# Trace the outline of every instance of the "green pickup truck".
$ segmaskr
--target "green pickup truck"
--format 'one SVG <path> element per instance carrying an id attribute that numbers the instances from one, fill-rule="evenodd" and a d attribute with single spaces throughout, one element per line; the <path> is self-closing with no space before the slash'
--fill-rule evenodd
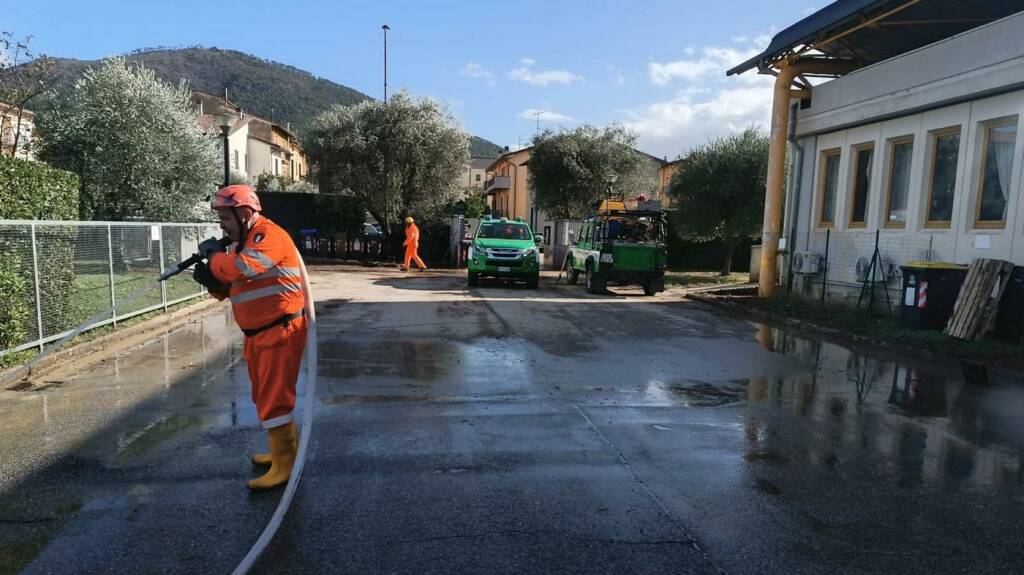
<path id="1" fill-rule="evenodd" d="M 528 224 L 519 219 L 514 220 L 502 219 L 482 219 L 469 249 L 467 265 L 468 269 L 467 283 L 471 287 L 478 286 L 480 277 L 490 277 L 517 280 L 524 280 L 529 288 L 536 289 L 539 285 L 541 253 L 543 253 L 542 238 L 534 236 Z"/>
<path id="2" fill-rule="evenodd" d="M 580 274 L 586 274 L 587 291 L 591 293 L 604 293 L 608 284 L 623 285 L 638 284 L 643 287 L 644 293 L 649 296 L 665 290 L 664 276 L 667 262 L 667 254 L 663 236 L 665 228 L 662 211 L 626 210 L 622 203 L 609 201 L 603 203 L 595 215 L 584 221 L 578 237 L 571 247 L 568 257 L 568 284 L 577 284 Z"/>

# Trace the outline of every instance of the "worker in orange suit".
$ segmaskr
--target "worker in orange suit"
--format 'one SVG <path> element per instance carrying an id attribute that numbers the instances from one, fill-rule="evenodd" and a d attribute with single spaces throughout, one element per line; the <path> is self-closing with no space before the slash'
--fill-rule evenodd
<path id="1" fill-rule="evenodd" d="M 262 476 L 248 482 L 249 489 L 262 490 L 285 484 L 289 478 L 297 453 L 298 437 L 293 414 L 296 402 L 296 387 L 307 336 L 303 281 L 298 251 L 287 232 L 261 214 L 260 201 L 250 186 L 230 185 L 219 190 L 210 202 L 218 216 L 221 229 L 233 243 L 225 250 L 224 243 L 213 238 L 200 243 L 199 251 L 209 262 L 196 264 L 193 277 L 219 299 L 230 298 L 235 321 L 245 334 L 243 353 L 251 382 L 252 397 L 263 428 L 268 430 L 270 453 L 253 455 L 252 460 L 256 466 L 269 465 L 270 469 Z"/>
<path id="2" fill-rule="evenodd" d="M 406 238 L 403 244 L 405 248 L 404 266 L 400 269 L 407 272 L 410 268 L 410 262 L 415 262 L 417 266 L 421 271 L 425 271 L 427 267 L 417 253 L 419 245 L 420 233 L 414 219 L 410 216 L 405 218 L 405 232 Z"/>

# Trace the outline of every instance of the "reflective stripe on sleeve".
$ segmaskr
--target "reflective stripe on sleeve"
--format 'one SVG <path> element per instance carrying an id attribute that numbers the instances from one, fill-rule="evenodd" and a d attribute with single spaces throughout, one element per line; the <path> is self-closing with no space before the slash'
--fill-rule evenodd
<path id="1" fill-rule="evenodd" d="M 298 284 L 279 284 L 265 287 L 230 296 L 231 301 L 236 304 L 261 298 L 291 292 L 301 293 L 303 290 L 302 286 Z"/>
<path id="2" fill-rule="evenodd" d="M 242 250 L 241 255 L 249 257 L 255 260 L 266 269 L 270 268 L 274 266 L 274 262 L 262 252 L 252 248 L 246 248 Z"/>
<path id="3" fill-rule="evenodd" d="M 234 261 L 236 268 L 244 275 L 248 278 L 253 279 L 261 273 L 257 270 L 248 265 L 248 264 L 244 259 L 240 257 L 236 257 Z"/>
<path id="4" fill-rule="evenodd" d="M 301 278 L 301 270 L 298 268 L 294 268 L 278 266 L 267 270 L 267 271 L 252 278 L 252 279 L 257 280 L 276 277 L 297 278 Z"/>

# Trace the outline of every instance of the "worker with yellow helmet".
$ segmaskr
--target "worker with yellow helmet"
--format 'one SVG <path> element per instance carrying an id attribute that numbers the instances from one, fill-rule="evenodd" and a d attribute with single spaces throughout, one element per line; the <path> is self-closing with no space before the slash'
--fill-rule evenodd
<path id="1" fill-rule="evenodd" d="M 420 237 L 420 233 L 413 217 L 409 216 L 405 218 L 405 234 L 406 238 L 403 244 L 405 248 L 404 264 L 401 269 L 407 272 L 410 268 L 410 262 L 415 262 L 417 266 L 421 271 L 425 271 L 427 267 L 418 255 L 418 250 Z"/>

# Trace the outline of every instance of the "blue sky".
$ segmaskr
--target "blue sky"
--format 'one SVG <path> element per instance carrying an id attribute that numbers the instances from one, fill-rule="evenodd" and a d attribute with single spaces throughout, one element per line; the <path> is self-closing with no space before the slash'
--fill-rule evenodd
<path id="1" fill-rule="evenodd" d="M 237 2 L 62 0 L 0 0 L 1 28 L 21 36 L 32 34 L 35 51 L 53 56 L 95 59 L 143 47 L 200 45 L 234 49 L 297 67 L 380 98 L 382 94 L 382 24 L 389 24 L 389 84 L 446 103 L 467 131 L 506 146 L 526 145 L 537 129 L 533 111 L 540 110 L 540 128 L 618 122 L 638 131 L 643 151 L 672 158 L 693 146 L 754 123 L 768 128 L 771 79 L 754 75 L 726 78 L 723 70 L 764 48 L 771 35 L 825 4 L 824 0 L 733 0 L 728 2 L 666 1 L 528 1 L 501 3 L 462 1 Z"/>

